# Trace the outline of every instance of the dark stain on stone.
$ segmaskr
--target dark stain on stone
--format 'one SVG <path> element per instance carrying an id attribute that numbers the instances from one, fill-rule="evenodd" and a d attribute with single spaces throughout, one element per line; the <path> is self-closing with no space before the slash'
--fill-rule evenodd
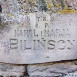
<path id="1" fill-rule="evenodd" d="M 2 17 L 0 17 L 0 32 L 6 28 L 8 26 L 5 26 L 9 24 L 7 23 L 3 23 Z"/>
<path id="2" fill-rule="evenodd" d="M 25 68 L 24 77 L 30 77 L 28 73 L 27 66 L 26 64 Z"/>
<path id="3" fill-rule="evenodd" d="M 4 29 L 4 25 L 2 24 L 2 20 L 0 16 L 0 30 L 3 30 Z"/>
<path id="4" fill-rule="evenodd" d="M 0 4 L 0 12 L 2 12 L 2 8 Z"/>
<path id="5" fill-rule="evenodd" d="M 39 0 L 38 4 L 39 2 L 39 11 L 45 11 L 45 13 L 48 9 L 47 8 L 46 2 L 43 0 Z"/>

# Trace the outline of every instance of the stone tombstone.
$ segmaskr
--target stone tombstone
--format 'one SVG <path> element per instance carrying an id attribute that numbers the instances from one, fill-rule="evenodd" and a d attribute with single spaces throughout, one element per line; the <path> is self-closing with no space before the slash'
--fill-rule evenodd
<path id="1" fill-rule="evenodd" d="M 8 14 L 2 13 L 0 16 L 1 16 L 0 23 L 0 56 L 0 62 L 10 63 L 19 64 L 28 64 L 39 63 L 50 62 L 64 60 L 68 60 L 77 59 L 77 34 L 77 12 L 76 10 L 72 10 L 64 9 L 63 5 L 61 10 L 60 8 L 58 12 L 51 13 L 48 9 L 44 11 L 44 8 L 42 9 L 43 11 L 32 12 L 25 14 L 21 14 L 15 13 L 12 15 L 13 14 Z M 45 6 L 46 8 L 46 3 Z M 53 9 L 55 9 L 54 7 Z"/>

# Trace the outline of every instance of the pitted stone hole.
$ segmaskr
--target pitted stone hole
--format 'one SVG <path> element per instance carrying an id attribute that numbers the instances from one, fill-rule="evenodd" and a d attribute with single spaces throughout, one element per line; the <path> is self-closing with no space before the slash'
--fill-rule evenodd
<path id="1" fill-rule="evenodd" d="M 9 76 L 12 77 L 18 77 L 18 76 Z M 24 76 L 20 76 L 19 77 L 23 77 Z"/>
<path id="2" fill-rule="evenodd" d="M 16 76 L 9 76 L 12 77 L 18 77 Z"/>
<path id="3" fill-rule="evenodd" d="M 3 77 L 1 74 L 0 77 Z"/>
<path id="4" fill-rule="evenodd" d="M 2 12 L 2 6 L 0 4 L 0 12 Z"/>

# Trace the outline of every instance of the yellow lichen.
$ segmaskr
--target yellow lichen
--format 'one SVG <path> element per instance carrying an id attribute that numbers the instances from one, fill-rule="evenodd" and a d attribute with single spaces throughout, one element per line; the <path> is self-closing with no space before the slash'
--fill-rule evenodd
<path id="1" fill-rule="evenodd" d="M 58 8 L 62 7 L 60 5 L 56 3 L 55 6 Z"/>
<path id="2" fill-rule="evenodd" d="M 52 5 L 49 3 L 47 4 L 48 8 L 52 8 Z"/>
<path id="3" fill-rule="evenodd" d="M 8 14 L 8 17 L 15 16 L 12 14 Z"/>
<path id="4" fill-rule="evenodd" d="M 34 2 L 36 0 L 30 0 L 28 1 Z"/>
<path id="5" fill-rule="evenodd" d="M 71 10 L 65 9 L 58 12 L 64 14 L 73 13 L 77 13 L 77 10 L 72 10 L 74 9 Z"/>

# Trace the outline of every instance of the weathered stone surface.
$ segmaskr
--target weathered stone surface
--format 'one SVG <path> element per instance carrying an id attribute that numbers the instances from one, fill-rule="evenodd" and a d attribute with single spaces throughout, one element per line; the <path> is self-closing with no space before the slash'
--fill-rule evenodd
<path id="1" fill-rule="evenodd" d="M 77 60 L 75 61 L 67 61 L 63 62 L 65 61 L 60 62 L 50 63 L 38 64 L 32 65 L 28 65 L 27 70 L 28 68 L 28 73 L 30 77 L 77 77 Z"/>
<path id="2" fill-rule="evenodd" d="M 1 77 L 1 76 L 6 77 L 10 76 L 8 77 L 13 76 L 19 77 L 24 75 L 25 70 L 25 66 L 21 65 L 17 65 L 11 64 L 0 63 L 0 76 Z"/>
<path id="3" fill-rule="evenodd" d="M 28 13 L 42 11 L 51 11 L 49 12 L 54 13 L 58 11 L 65 10 L 73 10 L 71 9 L 76 10 L 77 10 L 77 0 L 0 0 L 0 4 L 2 7 L 2 12 L 6 14 L 7 13 L 11 14 L 18 13 L 23 14 L 24 13 Z"/>
<path id="4" fill-rule="evenodd" d="M 17 65 L 5 64 L 1 63 L 0 66 L 0 76 L 6 77 L 7 76 L 12 76 L 21 77 L 19 76 L 26 77 L 77 77 L 77 60 L 73 60 L 75 61 L 65 61 L 50 63 L 37 64 L 27 65 Z"/>

